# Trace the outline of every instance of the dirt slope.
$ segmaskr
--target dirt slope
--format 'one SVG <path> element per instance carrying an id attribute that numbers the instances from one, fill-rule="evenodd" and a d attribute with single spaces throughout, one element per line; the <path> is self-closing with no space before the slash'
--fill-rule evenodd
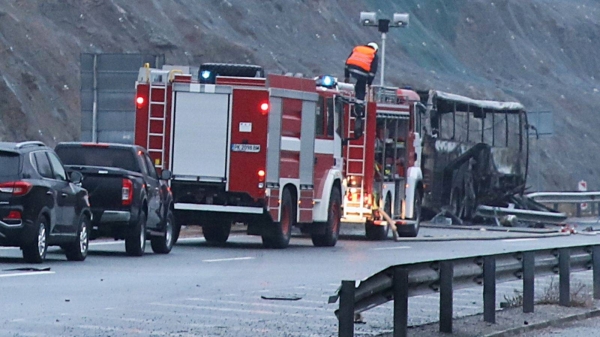
<path id="1" fill-rule="evenodd" d="M 78 61 L 80 52 L 142 52 L 165 53 L 169 63 L 198 64 L 206 61 L 256 63 L 273 72 L 300 72 L 310 75 L 326 73 L 341 75 L 345 58 L 353 44 L 380 41 L 376 29 L 358 25 L 358 13 L 362 10 L 380 10 L 384 13 L 409 12 L 411 16 L 410 28 L 393 30 L 388 36 L 386 78 L 388 84 L 445 90 L 481 99 L 518 100 L 530 110 L 553 110 L 555 118 L 555 133 L 553 137 L 539 140 L 533 149 L 536 153 L 531 182 L 547 190 L 574 189 L 578 180 L 586 179 L 590 189 L 600 189 L 600 164 L 595 154 L 598 144 L 600 120 L 596 115 L 600 100 L 600 59 L 595 55 L 600 48 L 600 2 L 588 0 L 293 0 L 3 0 L 0 4 L 0 140 L 40 139 L 54 145 L 57 141 L 78 139 L 80 123 Z"/>

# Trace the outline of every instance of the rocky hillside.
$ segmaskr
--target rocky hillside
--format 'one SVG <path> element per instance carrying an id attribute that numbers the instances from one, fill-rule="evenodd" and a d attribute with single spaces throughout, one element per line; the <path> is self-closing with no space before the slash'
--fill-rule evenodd
<path id="1" fill-rule="evenodd" d="M 165 53 L 168 63 L 197 65 L 203 62 L 235 62 L 260 64 L 272 72 L 300 72 L 310 75 L 327 73 L 342 75 L 344 60 L 354 44 L 380 40 L 376 29 L 359 26 L 358 21 L 359 11 L 406 12 L 411 14 L 410 28 L 392 30 L 388 36 L 386 66 L 386 82 L 397 85 L 445 90 L 479 99 L 519 100 L 531 111 L 550 110 L 554 112 L 555 130 L 554 136 L 534 142 L 531 183 L 545 190 L 574 189 L 578 180 L 585 179 L 591 189 L 600 190 L 600 161 L 597 156 L 600 119 L 596 115 L 600 102 L 600 59 L 596 55 L 600 47 L 600 3 L 595 0 L 328 0 L 5 0 L 0 3 L 0 140 L 40 139 L 54 145 L 57 141 L 78 139 L 80 124 L 79 89 L 79 56 L 81 52 L 104 53 L 140 52 Z"/>

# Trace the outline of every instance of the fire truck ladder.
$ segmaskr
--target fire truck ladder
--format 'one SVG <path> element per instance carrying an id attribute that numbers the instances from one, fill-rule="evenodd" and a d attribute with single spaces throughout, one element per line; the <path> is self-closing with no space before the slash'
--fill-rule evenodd
<path id="1" fill-rule="evenodd" d="M 154 162 L 156 168 L 164 169 L 165 153 L 166 117 L 167 111 L 167 91 L 169 71 L 161 70 L 152 70 L 149 86 L 148 122 L 146 150 L 147 149 L 149 153 L 158 154 L 160 158 L 160 163 Z M 152 137 L 160 139 L 160 144 L 158 147 L 154 146 L 157 142 L 151 142 Z M 156 125 L 160 125 L 159 129 L 163 129 L 161 133 L 157 133 L 155 128 L 151 128 L 152 125 Z"/>
<path id="2" fill-rule="evenodd" d="M 348 182 L 348 191 L 354 191 L 359 197 L 357 201 L 351 200 L 344 198 L 344 217 L 350 220 L 354 216 L 358 216 L 360 222 L 365 215 L 364 207 L 365 199 L 363 192 L 364 188 L 365 167 L 366 147 L 366 133 L 362 133 L 364 135 L 357 140 L 350 141 L 346 147 L 346 156 L 347 160 L 346 167 L 346 177 L 358 177 L 361 183 L 355 186 L 351 184 L 350 179 Z M 347 133 L 350 139 L 354 137 L 354 131 L 350 124 L 357 119 L 350 114 Z M 365 104 L 365 110 L 363 124 L 363 130 L 367 130 L 367 104 Z M 361 158 L 357 158 L 350 156 L 357 153 L 352 150 L 357 148 L 361 154 Z"/>

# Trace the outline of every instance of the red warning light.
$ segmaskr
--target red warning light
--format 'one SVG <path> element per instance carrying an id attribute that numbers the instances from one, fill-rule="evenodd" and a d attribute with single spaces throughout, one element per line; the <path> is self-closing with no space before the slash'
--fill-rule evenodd
<path id="1" fill-rule="evenodd" d="M 268 113 L 270 107 L 268 103 L 264 102 L 266 103 L 262 103 L 260 106 L 261 113 L 264 115 Z"/>
<path id="2" fill-rule="evenodd" d="M 143 105 L 145 101 L 144 97 L 140 96 L 139 95 L 136 99 L 136 103 L 139 109 L 140 108 L 143 106 Z"/>

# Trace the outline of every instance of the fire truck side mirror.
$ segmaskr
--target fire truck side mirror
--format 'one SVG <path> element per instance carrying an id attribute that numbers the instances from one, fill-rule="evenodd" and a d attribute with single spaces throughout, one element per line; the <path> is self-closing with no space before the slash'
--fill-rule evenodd
<path id="1" fill-rule="evenodd" d="M 172 172 L 170 170 L 164 169 L 166 170 L 162 170 L 160 177 L 161 180 L 168 180 L 172 178 Z"/>

